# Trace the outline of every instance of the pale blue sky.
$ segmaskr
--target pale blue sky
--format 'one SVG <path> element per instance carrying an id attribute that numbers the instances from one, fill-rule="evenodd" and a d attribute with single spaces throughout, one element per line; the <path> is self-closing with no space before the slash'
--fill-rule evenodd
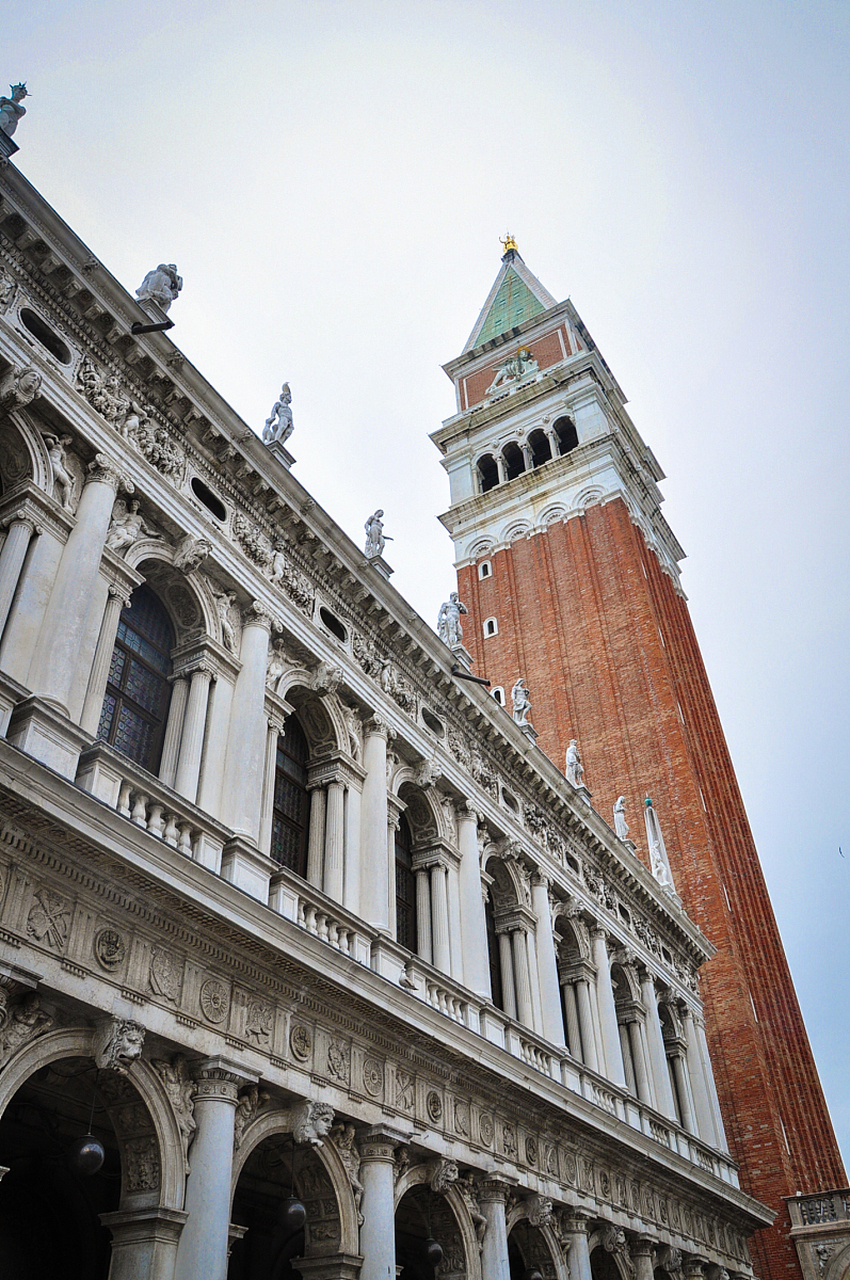
<path id="1" fill-rule="evenodd" d="M 850 836 L 847 630 L 848 59 L 850 7 L 842 3 L 575 2 L 293 3 L 78 3 L 36 0 L 5 18 L 3 75 L 30 82 L 16 163 L 131 291 L 157 261 L 176 261 L 187 284 L 173 311 L 175 341 L 253 426 L 260 429 L 284 377 L 292 383 L 297 477 L 357 541 L 369 511 L 384 506 L 397 585 L 430 623 L 453 581 L 451 544 L 434 517 L 447 504 L 447 484 L 427 435 L 453 410 L 452 388 L 438 366 L 458 354 L 499 266 L 499 236 L 511 230 L 527 263 L 557 298 L 570 294 L 627 394 L 634 420 L 667 473 L 665 514 L 688 553 L 684 579 L 840 1141 L 850 1156 L 850 1105 L 846 1086 L 850 987 Z"/>

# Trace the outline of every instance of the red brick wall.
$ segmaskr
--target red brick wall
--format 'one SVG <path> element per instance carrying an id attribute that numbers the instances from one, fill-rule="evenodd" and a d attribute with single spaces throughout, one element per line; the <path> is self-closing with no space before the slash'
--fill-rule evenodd
<path id="1" fill-rule="evenodd" d="M 565 350 L 567 356 L 573 354 L 569 332 L 567 326 L 560 325 L 560 337 L 557 330 L 527 343 L 524 338 L 518 338 L 514 345 L 506 344 L 498 348 L 490 365 L 462 379 L 464 407 L 470 407 L 481 402 L 485 398 L 487 389 L 491 384 L 500 365 L 510 356 L 514 355 L 520 346 L 527 346 L 538 363 L 540 369 L 546 369 L 563 360 Z"/>
<path id="2" fill-rule="evenodd" d="M 708 1037 L 729 1146 L 741 1166 L 742 1187 L 782 1215 L 772 1229 L 758 1234 L 753 1251 L 757 1274 L 767 1277 L 800 1275 L 782 1196 L 847 1184 L 747 819 L 686 604 L 632 522 L 622 501 L 614 500 L 491 556 L 492 577 L 479 581 L 475 566 L 459 571 L 459 593 L 471 612 L 463 637 L 475 661 L 474 671 L 509 690 L 519 675 L 526 677 L 539 744 L 562 770 L 569 738 L 577 737 L 594 806 L 610 824 L 616 796 L 625 794 L 630 834 L 647 862 L 642 808 L 645 794 L 651 795 L 659 815 L 677 888 L 690 915 L 715 945 L 719 954 L 700 971 Z M 481 621 L 495 615 L 500 634 L 484 640 Z"/>

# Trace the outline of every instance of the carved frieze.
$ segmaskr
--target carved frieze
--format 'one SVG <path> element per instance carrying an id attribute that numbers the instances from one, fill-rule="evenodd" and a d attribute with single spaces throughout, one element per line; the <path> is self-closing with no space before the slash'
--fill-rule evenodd
<path id="1" fill-rule="evenodd" d="M 46 887 L 42 886 L 36 890 L 33 903 L 27 918 L 27 932 L 30 937 L 56 951 L 61 951 L 66 945 L 70 926 L 72 906 L 68 899 Z"/>
<path id="2" fill-rule="evenodd" d="M 201 1012 L 206 1020 L 214 1025 L 220 1025 L 226 1021 L 230 1007 L 230 992 L 228 986 L 218 978 L 208 978 L 201 986 L 198 999 Z"/>

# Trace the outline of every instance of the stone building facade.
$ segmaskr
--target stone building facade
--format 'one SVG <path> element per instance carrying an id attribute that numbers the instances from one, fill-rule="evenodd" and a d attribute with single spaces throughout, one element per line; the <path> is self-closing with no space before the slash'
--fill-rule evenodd
<path id="1" fill-rule="evenodd" d="M 706 1024 L 726 1133 L 747 1191 L 776 1210 L 776 1223 L 754 1240 L 756 1268 L 764 1276 L 799 1275 L 786 1198 L 844 1186 L 845 1175 L 738 785 L 680 582 L 681 548 L 660 510 L 662 470 L 628 415 L 624 393 L 570 300 L 558 304 L 510 246 L 463 354 L 445 366 L 456 387 L 457 411 L 433 437 L 451 481 L 451 508 L 442 518 L 454 538 L 460 597 L 470 611 L 465 640 L 478 672 L 490 678 L 504 701 L 518 673 L 530 689 L 539 746 L 561 764 L 573 739 L 579 743 L 594 806 L 608 815 L 619 802 L 629 815 L 639 855 L 651 864 L 650 840 L 640 815 L 649 795 L 662 819 L 673 880 L 689 914 L 718 949 L 702 973 Z"/>
<path id="2" fill-rule="evenodd" d="M 290 473 L 285 451 L 265 447 L 162 332 L 131 332 L 166 321 L 153 302 L 143 310 L 10 164 L 0 171 L 0 1184 L 0 1270 L 12 1280 L 61 1272 L 66 1280 L 255 1280 L 299 1274 L 306 1280 L 467 1277 L 471 1280 L 721 1280 L 752 1275 L 747 1239 L 773 1215 L 742 1190 L 726 1141 L 705 1034 L 699 973 L 715 950 L 670 892 L 484 689 L 458 675 L 458 658 L 391 587 L 379 558 L 364 557 Z"/>

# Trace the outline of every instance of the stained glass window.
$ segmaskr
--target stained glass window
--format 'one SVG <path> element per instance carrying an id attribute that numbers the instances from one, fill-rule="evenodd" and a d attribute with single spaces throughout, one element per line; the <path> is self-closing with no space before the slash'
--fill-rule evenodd
<path id="1" fill-rule="evenodd" d="M 310 809 L 310 795 L 306 788 L 309 747 L 301 726 L 293 716 L 286 723 L 285 733 L 278 740 L 273 807 L 271 857 L 278 865 L 286 867 L 303 877 L 305 873 Z"/>
<path id="2" fill-rule="evenodd" d="M 97 737 L 154 774 L 158 769 L 171 690 L 167 677 L 171 670 L 170 653 L 174 645 L 174 633 L 167 611 L 151 589 L 143 584 L 134 591 L 129 605 L 122 610 L 108 677 Z"/>
<path id="3" fill-rule="evenodd" d="M 417 948 L 417 932 L 415 876 L 412 869 L 411 835 L 407 820 L 402 815 L 395 837 L 396 911 L 396 936 L 399 943 L 408 949 L 415 952 Z"/>

